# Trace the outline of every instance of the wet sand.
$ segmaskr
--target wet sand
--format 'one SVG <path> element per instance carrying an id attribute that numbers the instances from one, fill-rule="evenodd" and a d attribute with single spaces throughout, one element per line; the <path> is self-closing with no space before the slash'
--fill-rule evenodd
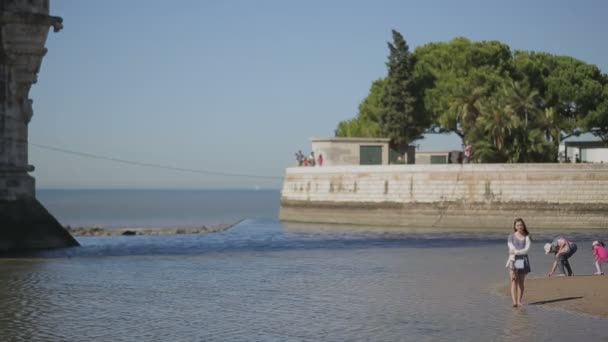
<path id="1" fill-rule="evenodd" d="M 524 296 L 524 302 L 531 306 L 536 305 L 551 307 L 555 307 L 585 313 L 604 318 L 608 318 L 608 275 L 580 275 L 582 276 L 564 277 L 558 277 L 531 279 L 526 280 L 526 286 Z M 503 289 L 503 293 L 510 296 L 510 288 L 506 285 Z"/>

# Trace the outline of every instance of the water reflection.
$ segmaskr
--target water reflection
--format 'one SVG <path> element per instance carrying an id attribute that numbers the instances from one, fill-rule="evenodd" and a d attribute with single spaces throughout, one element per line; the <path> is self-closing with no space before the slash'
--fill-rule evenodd
<path id="1" fill-rule="evenodd" d="M 36 324 L 36 320 L 49 305 L 47 300 L 48 296 L 41 292 L 35 290 L 41 282 L 48 282 L 50 277 L 42 268 L 40 262 L 29 260 L 22 260 L 18 262 L 13 262 L 4 260 L 0 260 L 0 268 L 2 271 L 0 274 L 0 303 L 2 303 L 2 310 L 0 310 L 0 331 L 2 331 L 2 339 L 9 341 L 15 340 L 26 341 L 35 339 L 35 332 L 38 331 Z"/>
<path id="2" fill-rule="evenodd" d="M 537 340 L 537 336 L 534 336 L 534 331 L 530 325 L 530 318 L 526 307 L 521 308 L 513 308 L 510 315 L 508 315 L 508 318 L 505 322 L 503 333 L 504 341 L 528 341 Z"/>

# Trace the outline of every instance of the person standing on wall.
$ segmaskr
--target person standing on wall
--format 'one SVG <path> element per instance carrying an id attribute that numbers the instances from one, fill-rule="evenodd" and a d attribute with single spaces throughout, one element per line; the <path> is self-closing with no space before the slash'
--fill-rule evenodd
<path id="1" fill-rule="evenodd" d="M 300 149 L 299 151 L 295 153 L 296 160 L 297 164 L 297 166 L 302 166 L 303 162 L 304 156 L 301 151 Z"/>
<path id="2" fill-rule="evenodd" d="M 464 163 L 466 163 L 466 164 L 470 163 L 472 154 L 472 145 L 468 143 L 465 143 L 464 148 Z"/>
<path id="3" fill-rule="evenodd" d="M 554 260 L 551 270 L 548 274 L 548 277 L 551 277 L 554 273 L 558 266 L 561 274 L 562 275 L 572 276 L 573 273 L 570 264 L 568 260 L 577 250 L 577 245 L 564 237 L 557 237 L 550 243 L 546 243 L 544 246 L 545 254 L 555 253 Z"/>
<path id="4" fill-rule="evenodd" d="M 514 220 L 513 227 L 513 233 L 509 235 L 507 243 L 509 256 L 507 261 L 506 266 L 510 271 L 511 286 L 510 287 L 513 306 L 514 307 L 522 306 L 522 300 L 524 292 L 524 283 L 526 275 L 531 271 L 528 255 L 531 243 L 530 235 L 528 231 L 525 222 L 521 217 Z"/>

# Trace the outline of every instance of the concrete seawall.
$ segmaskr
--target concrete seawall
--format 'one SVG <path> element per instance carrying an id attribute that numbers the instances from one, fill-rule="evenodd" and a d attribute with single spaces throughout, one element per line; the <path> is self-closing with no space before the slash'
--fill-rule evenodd
<path id="1" fill-rule="evenodd" d="M 510 226 L 515 217 L 523 217 L 530 226 L 536 228 L 608 228 L 608 164 L 447 164 L 443 165 L 394 165 L 315 167 L 296 167 L 287 169 L 281 193 L 280 219 L 286 221 L 393 226 L 421 228 L 441 227 L 446 228 L 504 228 Z"/>

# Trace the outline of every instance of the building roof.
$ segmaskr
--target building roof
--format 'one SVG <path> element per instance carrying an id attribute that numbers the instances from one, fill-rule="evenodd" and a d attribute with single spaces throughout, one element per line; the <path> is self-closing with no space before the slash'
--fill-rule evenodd
<path id="1" fill-rule="evenodd" d="M 360 137 L 362 138 L 356 137 L 334 137 L 324 138 L 318 137 L 314 137 L 310 139 L 313 142 L 335 142 L 358 143 L 387 143 L 391 140 L 387 138 L 368 138 Z"/>
<path id="2" fill-rule="evenodd" d="M 603 142 L 604 141 L 597 141 L 568 141 L 564 143 L 566 147 L 590 148 L 608 148 L 608 143 Z"/>

